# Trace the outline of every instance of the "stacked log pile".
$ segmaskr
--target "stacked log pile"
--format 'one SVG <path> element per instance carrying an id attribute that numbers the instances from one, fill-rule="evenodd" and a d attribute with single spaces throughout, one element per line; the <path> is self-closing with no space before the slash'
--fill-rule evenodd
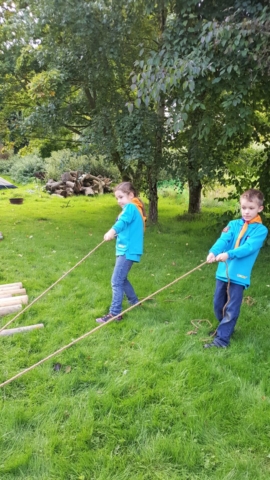
<path id="1" fill-rule="evenodd" d="M 22 309 L 22 305 L 28 305 L 28 296 L 26 295 L 26 291 L 23 287 L 22 282 L 0 285 L 0 317 L 18 312 Z M 45 326 L 42 324 L 38 324 L 34 325 L 26 326 L 21 326 L 16 328 L 8 329 L 3 328 L 0 332 L 0 337 L 9 336 L 15 333 L 22 333 L 31 331 L 37 329 L 43 328 Z"/>
<path id="2" fill-rule="evenodd" d="M 23 287 L 21 282 L 9 284 L 4 285 L 0 285 L 0 317 L 16 312 L 22 309 L 22 305 L 28 303 L 28 296 L 26 295 L 26 291 Z"/>
<path id="3" fill-rule="evenodd" d="M 112 191 L 112 186 L 111 188 L 112 179 L 100 176 L 95 176 L 89 173 L 81 174 L 77 171 L 72 171 L 70 172 L 66 172 L 61 175 L 61 180 L 57 181 L 50 179 L 46 184 L 46 189 L 49 193 L 63 197 L 69 197 L 69 196 L 82 194 L 88 196 L 93 196 L 97 194 L 101 194 L 108 193 Z"/>

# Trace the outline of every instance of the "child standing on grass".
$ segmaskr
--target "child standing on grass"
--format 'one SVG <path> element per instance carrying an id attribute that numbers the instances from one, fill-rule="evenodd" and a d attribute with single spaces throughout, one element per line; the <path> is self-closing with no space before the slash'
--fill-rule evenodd
<path id="1" fill-rule="evenodd" d="M 261 191 L 254 189 L 249 189 L 241 195 L 240 200 L 242 219 L 230 221 L 223 231 L 220 237 L 212 247 L 207 257 L 207 263 L 220 262 L 216 272 L 216 288 L 214 296 L 214 312 L 219 323 L 214 340 L 210 343 L 204 345 L 205 348 L 214 347 L 227 347 L 230 342 L 230 338 L 234 330 L 240 311 L 243 295 L 243 290 L 247 288 L 250 284 L 250 277 L 253 266 L 268 232 L 267 228 L 263 224 L 259 214 L 263 209 L 263 204 L 264 198 Z"/>
<path id="2" fill-rule="evenodd" d="M 116 222 L 108 232 L 104 236 L 104 240 L 107 241 L 113 240 L 116 236 L 116 261 L 111 281 L 112 289 L 112 300 L 109 313 L 102 317 L 96 319 L 96 323 L 105 323 L 113 317 L 118 315 L 117 320 L 123 320 L 120 314 L 122 310 L 122 301 L 125 293 L 130 304 L 133 305 L 139 302 L 138 298 L 132 286 L 127 277 L 130 270 L 134 262 L 139 262 L 143 251 L 143 242 L 146 217 L 143 203 L 137 196 L 133 185 L 129 182 L 122 182 L 114 188 L 115 197 L 122 210 Z"/>

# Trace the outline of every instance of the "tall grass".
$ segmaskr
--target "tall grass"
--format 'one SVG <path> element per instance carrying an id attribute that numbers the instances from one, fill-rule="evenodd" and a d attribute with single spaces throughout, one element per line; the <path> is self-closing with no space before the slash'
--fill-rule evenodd
<path id="1" fill-rule="evenodd" d="M 245 299 L 231 345 L 227 350 L 204 350 L 202 346 L 209 330 L 208 324 L 203 321 L 196 335 L 188 335 L 194 320 L 207 319 L 215 326 L 212 305 L 215 265 L 207 265 L 127 314 L 122 322 L 109 324 L 83 341 L 1 389 L 0 430 L 0 480 L 232 480 L 268 480 L 270 475 L 270 429 L 269 344 L 267 330 L 269 319 L 269 248 L 263 248 L 253 271 L 252 286 L 245 293 Z M 18 189 L 24 198 L 23 205 L 9 205 L 10 191 L 0 192 L 0 227 L 5 239 L 0 243 L 1 257 L 0 284 L 23 281 L 31 302 L 99 243 L 119 212 L 115 200 L 109 195 L 96 198 L 73 197 L 69 200 L 49 197 L 33 185 Z M 44 329 L 0 338 L 1 372 L 1 383 L 96 326 L 95 318 L 108 311 L 111 298 L 110 279 L 114 263 L 114 243 L 105 244 L 15 322 L 14 326 L 44 323 Z M 141 263 L 132 268 L 130 277 L 140 298 L 145 297 L 203 262 L 211 245 L 219 234 L 216 218 L 229 208 L 209 202 L 195 222 L 185 215 L 186 205 L 169 196 L 160 200 L 160 220 L 158 225 L 146 227 L 145 252 Z M 2 326 L 12 317 L 3 317 Z"/>

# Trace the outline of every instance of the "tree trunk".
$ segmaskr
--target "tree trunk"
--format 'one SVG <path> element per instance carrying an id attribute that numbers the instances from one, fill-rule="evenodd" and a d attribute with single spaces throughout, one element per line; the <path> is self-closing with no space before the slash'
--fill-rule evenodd
<path id="1" fill-rule="evenodd" d="M 149 221 L 152 223 L 157 223 L 158 217 L 158 200 L 157 183 L 156 179 L 151 178 L 150 174 L 148 179 L 149 197 Z"/>
<path id="2" fill-rule="evenodd" d="M 151 223 L 157 223 L 158 219 L 158 191 L 157 189 L 158 173 L 161 167 L 163 158 L 163 130 L 165 114 L 165 102 L 164 95 L 161 95 L 161 98 L 158 103 L 156 109 L 158 124 L 157 123 L 155 152 L 154 162 L 153 166 L 148 169 L 148 187 L 149 195 L 148 193 L 149 203 L 149 219 Z M 164 5 L 164 1 L 162 0 L 160 5 L 159 18 L 160 32 L 159 45 L 159 49 L 162 50 L 163 40 L 163 35 L 166 27 L 167 11 Z"/>
<path id="3" fill-rule="evenodd" d="M 200 213 L 201 211 L 201 197 L 202 185 L 199 179 L 195 183 L 193 179 L 188 181 L 189 189 L 189 202 L 188 213 L 193 214 Z"/>

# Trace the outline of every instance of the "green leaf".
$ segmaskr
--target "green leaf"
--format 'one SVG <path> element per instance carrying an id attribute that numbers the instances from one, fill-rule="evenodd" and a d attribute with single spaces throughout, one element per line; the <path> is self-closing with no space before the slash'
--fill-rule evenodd
<path id="1" fill-rule="evenodd" d="M 140 107 L 141 103 L 141 99 L 139 98 L 137 98 L 134 103 L 135 103 L 135 105 L 138 109 Z"/>

